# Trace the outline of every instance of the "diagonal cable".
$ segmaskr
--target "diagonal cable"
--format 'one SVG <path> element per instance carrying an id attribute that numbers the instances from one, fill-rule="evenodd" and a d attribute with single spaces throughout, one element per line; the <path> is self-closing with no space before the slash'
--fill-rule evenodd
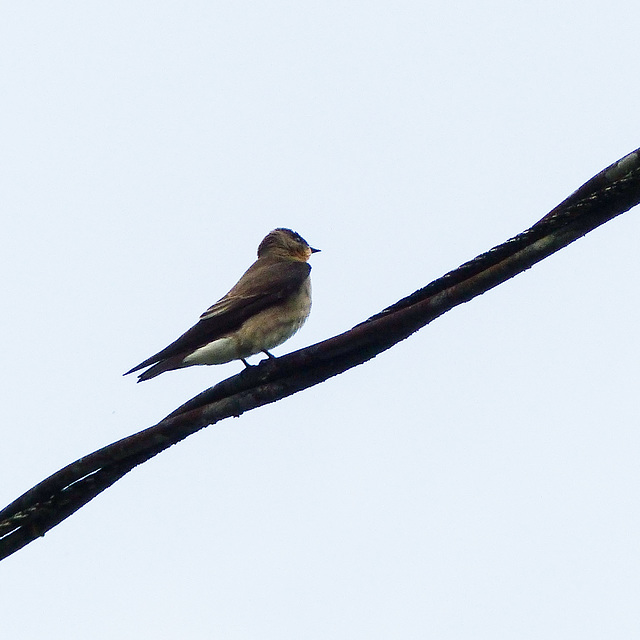
<path id="1" fill-rule="evenodd" d="M 275 359 L 268 359 L 225 380 L 197 395 L 155 425 L 79 459 L 38 484 L 0 511 L 0 559 L 5 558 L 45 533 L 76 511 L 135 467 L 204 427 L 278 400 L 319 383 L 367 361 L 401 341 L 454 307 L 470 300 L 520 273 L 594 229 L 640 203 L 640 148 L 598 173 L 529 229 L 469 261 L 345 332 L 316 344 Z"/>

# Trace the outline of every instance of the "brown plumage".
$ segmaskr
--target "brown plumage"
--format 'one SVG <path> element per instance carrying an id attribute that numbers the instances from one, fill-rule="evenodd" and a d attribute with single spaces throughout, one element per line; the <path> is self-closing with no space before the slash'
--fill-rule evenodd
<path id="1" fill-rule="evenodd" d="M 310 266 L 307 262 L 312 253 L 317 252 L 298 234 L 289 229 L 278 228 L 268 234 L 259 245 L 257 259 L 228 293 L 201 315 L 200 320 L 173 343 L 130 370 L 125 375 L 150 367 L 139 375 L 138 381 L 150 379 L 166 371 L 201 364 L 220 364 L 240 358 L 247 367 L 246 357 L 262 352 L 271 357 L 269 350 L 283 343 L 299 329 L 308 317 L 311 305 Z"/>

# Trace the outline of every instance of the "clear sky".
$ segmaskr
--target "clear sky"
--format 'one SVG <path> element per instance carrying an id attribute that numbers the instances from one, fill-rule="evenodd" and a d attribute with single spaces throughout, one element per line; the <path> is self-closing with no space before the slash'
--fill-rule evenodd
<path id="1" fill-rule="evenodd" d="M 534 223 L 591 176 L 640 145 L 637 2 L 343 2 L 22 1 L 3 4 L 0 16 L 2 272 L 3 442 L 0 448 L 0 503 L 6 504 L 48 475 L 86 453 L 153 424 L 194 394 L 241 369 L 241 363 L 171 372 L 143 384 L 120 374 L 172 341 L 232 285 L 254 258 L 259 239 L 276 226 L 292 227 L 323 252 L 313 256 L 314 309 L 306 326 L 276 355 L 328 338 Z M 635 209 L 532 269 L 444 317 L 377 359 L 311 390 L 203 431 L 140 467 L 51 532 L 1 564 L 0 605 L 3 633 L 17 638 L 366 639 L 632 638 L 640 634 L 640 450 L 637 329 L 640 321 L 640 211 Z"/>

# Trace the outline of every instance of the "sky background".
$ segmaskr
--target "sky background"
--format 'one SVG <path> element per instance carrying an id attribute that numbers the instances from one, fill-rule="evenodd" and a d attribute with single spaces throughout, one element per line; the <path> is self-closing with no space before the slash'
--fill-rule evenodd
<path id="1" fill-rule="evenodd" d="M 199 391 L 241 370 L 241 363 L 184 369 L 139 385 L 122 373 L 173 340 L 229 289 L 254 258 L 259 240 L 275 226 L 292 227 L 323 252 L 312 257 L 314 307 L 306 327 L 274 353 L 282 354 L 337 334 L 498 243 L 526 229 L 593 175 L 640 145 L 637 2 L 382 2 L 142 2 L 133 0 L 45 2 L 25 0 L 0 7 L 0 184 L 2 216 L 2 376 L 3 442 L 0 451 L 0 501 L 3 505 L 78 457 L 153 424 Z M 42 538 L 4 561 L 0 569 L 0 615 L 7 638 L 351 639 L 356 638 L 633 638 L 640 634 L 640 449 L 637 328 L 640 320 L 640 210 L 623 215 L 525 273 L 450 313 L 371 362 L 303 393 L 204 430 L 138 468 Z"/>

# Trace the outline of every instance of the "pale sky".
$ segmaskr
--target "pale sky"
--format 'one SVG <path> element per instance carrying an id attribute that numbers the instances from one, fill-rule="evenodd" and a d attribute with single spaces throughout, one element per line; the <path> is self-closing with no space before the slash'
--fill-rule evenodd
<path id="1" fill-rule="evenodd" d="M 640 97 L 637 37 L 640 13 L 637 2 L 299 2 L 25 1 L 4 4 L 0 13 L 0 177 L 3 217 L 3 445 L 0 449 L 0 507 L 73 460 L 154 423 L 192 396 L 243 368 L 241 363 L 171 372 L 143 384 L 121 374 L 174 339 L 230 288 L 253 259 L 260 239 L 275 226 L 292 227 L 323 252 L 312 257 L 314 305 L 309 322 L 276 355 L 309 345 L 340 332 L 534 223 L 595 173 L 640 145 Z M 638 419 L 640 210 L 632 210 L 525 273 L 444 317 L 375 360 L 303 393 L 204 430 L 138 468 L 54 530 L 1 563 L 0 616 L 6 637 L 62 639 L 417 639 L 636 638 L 640 632 L 640 431 Z"/>

